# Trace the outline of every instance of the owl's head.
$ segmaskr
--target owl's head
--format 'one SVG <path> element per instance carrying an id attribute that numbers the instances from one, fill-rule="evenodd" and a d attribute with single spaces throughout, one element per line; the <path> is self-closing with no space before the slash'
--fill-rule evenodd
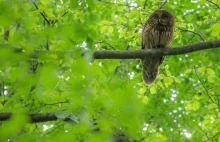
<path id="1" fill-rule="evenodd" d="M 173 27 L 174 23 L 174 16 L 169 12 L 165 10 L 159 9 L 161 10 L 156 10 L 150 17 L 148 21 L 152 24 L 157 25 L 165 26 L 169 27 Z"/>

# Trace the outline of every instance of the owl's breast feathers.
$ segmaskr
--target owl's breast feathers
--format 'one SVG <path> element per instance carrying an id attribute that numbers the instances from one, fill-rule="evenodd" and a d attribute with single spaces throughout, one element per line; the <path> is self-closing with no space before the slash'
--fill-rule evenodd
<path id="1" fill-rule="evenodd" d="M 149 23 L 144 27 L 142 37 L 144 49 L 155 48 L 167 48 L 170 44 L 173 38 L 173 28 L 171 27 L 158 24 L 156 25 Z M 150 41 L 152 42 L 149 42 Z"/>

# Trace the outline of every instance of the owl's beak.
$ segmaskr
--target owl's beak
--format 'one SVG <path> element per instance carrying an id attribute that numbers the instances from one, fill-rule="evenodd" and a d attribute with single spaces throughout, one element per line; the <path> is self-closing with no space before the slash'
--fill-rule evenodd
<path id="1" fill-rule="evenodd" d="M 159 17 L 158 22 L 160 23 L 162 21 Z"/>

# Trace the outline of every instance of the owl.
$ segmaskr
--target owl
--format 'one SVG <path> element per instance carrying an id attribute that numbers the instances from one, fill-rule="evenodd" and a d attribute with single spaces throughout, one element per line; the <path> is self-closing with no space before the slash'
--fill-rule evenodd
<path id="1" fill-rule="evenodd" d="M 174 16 L 169 12 L 165 10 L 159 9 L 161 10 L 156 10 L 149 18 L 145 23 L 143 27 L 142 34 L 142 49 L 163 48 L 168 48 L 173 38 L 174 30 Z M 165 57 L 163 56 L 161 57 L 146 57 L 142 59 L 141 60 L 143 66 L 142 73 L 143 79 L 145 84 L 148 85 L 153 83 L 159 73 L 159 67 L 163 62 Z"/>

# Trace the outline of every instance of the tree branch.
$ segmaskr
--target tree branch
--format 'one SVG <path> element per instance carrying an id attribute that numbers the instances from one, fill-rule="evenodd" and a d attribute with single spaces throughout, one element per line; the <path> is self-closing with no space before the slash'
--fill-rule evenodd
<path id="1" fill-rule="evenodd" d="M 29 117 L 31 121 L 31 123 L 37 123 L 42 122 L 53 121 L 58 119 L 56 115 L 54 114 L 56 113 L 47 113 L 43 114 L 28 114 Z M 0 113 L 0 121 L 4 121 L 9 120 L 12 116 L 12 114 L 10 113 Z M 65 121 L 69 121 L 70 119 L 71 118 L 67 117 L 63 120 Z"/>
<path id="2" fill-rule="evenodd" d="M 95 51 L 93 55 L 94 59 L 139 59 L 144 58 L 147 56 L 153 56 L 176 55 L 189 53 L 202 50 L 215 48 L 219 48 L 220 46 L 220 39 L 217 40 L 207 41 L 205 41 L 196 43 L 188 45 L 181 46 L 173 48 L 162 48 L 142 50 L 128 51 L 119 51 L 105 50 Z"/>
<path id="3" fill-rule="evenodd" d="M 47 23 L 49 26 L 50 24 L 50 22 L 47 18 L 43 12 L 40 12 L 40 13 L 44 19 Z M 38 11 L 38 9 L 39 9 L 37 5 L 33 0 L 32 2 Z"/>
<path id="4" fill-rule="evenodd" d="M 203 142 L 206 142 L 210 140 L 211 142 L 218 134 L 219 136 L 220 132 L 217 133 L 213 136 L 210 138 L 209 138 Z"/>
<path id="5" fill-rule="evenodd" d="M 56 24 L 58 22 L 57 18 L 55 21 L 52 21 L 52 26 Z M 63 17 L 69 12 L 67 10 L 65 13 L 60 16 Z"/>
<path id="6" fill-rule="evenodd" d="M 205 86 L 203 82 L 200 78 L 195 67 L 194 66 L 195 73 L 199 81 L 202 85 L 205 91 L 207 96 L 208 96 L 212 103 L 216 104 L 217 106 L 218 104 L 219 103 L 215 103 L 211 96 L 210 96 L 208 91 Z"/>
<path id="7" fill-rule="evenodd" d="M 57 103 L 53 103 L 43 104 L 46 105 L 57 105 L 67 103 L 69 103 L 69 100 L 67 98 L 65 101 L 55 102 Z"/>
<path id="8" fill-rule="evenodd" d="M 102 42 L 96 42 L 96 44 L 103 44 L 101 43 L 109 45 L 113 50 L 116 50 L 111 44 L 104 41 L 100 41 Z"/>
<path id="9" fill-rule="evenodd" d="M 193 33 L 197 35 L 204 41 L 205 41 L 205 40 L 202 35 L 196 32 L 189 30 L 184 30 L 186 29 L 177 28 L 183 32 L 189 32 Z"/>
<path id="10" fill-rule="evenodd" d="M 220 48 L 220 39 L 216 39 L 218 40 L 205 41 L 199 42 L 192 44 L 170 48 L 158 48 L 142 50 L 132 50 L 134 51 L 128 50 L 100 50 L 94 51 L 93 55 L 93 59 L 142 59 L 149 56 L 149 57 L 156 56 L 167 56 L 184 54 L 198 51 L 203 50 L 209 49 Z M 48 50 L 34 50 L 34 55 L 31 56 L 35 56 L 42 53 L 49 53 L 53 54 L 60 53 L 64 54 L 67 53 L 72 53 L 76 50 L 56 50 L 52 51 Z M 7 49 L 10 49 L 15 52 L 24 52 L 25 54 L 25 50 L 23 48 L 19 48 L 15 46 L 8 44 L 1 44 L 0 42 L 0 47 L 7 47 Z M 82 56 L 87 54 L 87 52 L 83 52 Z M 0 48 L 0 50 L 2 49 L 6 49 L 4 48 Z"/>
<path id="11" fill-rule="evenodd" d="M 210 0 L 207 0 L 208 2 L 214 5 L 219 9 L 220 9 L 220 6 L 219 5 L 215 3 Z"/>

